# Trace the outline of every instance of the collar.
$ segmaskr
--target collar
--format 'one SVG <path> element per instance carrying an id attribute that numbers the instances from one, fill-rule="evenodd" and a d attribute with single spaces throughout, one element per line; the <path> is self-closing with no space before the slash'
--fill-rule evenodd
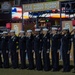
<path id="1" fill-rule="evenodd" d="M 14 36 L 10 37 L 12 38 L 16 37 Z"/>
<path id="2" fill-rule="evenodd" d="M 22 39 L 24 36 L 21 36 Z"/>

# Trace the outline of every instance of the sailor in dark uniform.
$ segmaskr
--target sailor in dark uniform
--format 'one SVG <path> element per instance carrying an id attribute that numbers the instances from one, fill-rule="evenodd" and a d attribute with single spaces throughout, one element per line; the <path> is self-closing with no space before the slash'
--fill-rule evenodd
<path id="1" fill-rule="evenodd" d="M 72 30 L 73 34 L 70 36 L 72 37 L 73 45 L 73 49 L 74 61 L 74 72 L 72 73 L 75 73 L 75 27 L 73 27 L 73 32 Z"/>
<path id="2" fill-rule="evenodd" d="M 70 55 L 71 43 L 71 36 L 69 32 L 69 29 L 65 27 L 63 29 L 62 42 L 62 51 L 63 63 L 63 72 L 69 72 L 70 70 Z"/>
<path id="3" fill-rule="evenodd" d="M 10 31 L 11 37 L 9 41 L 9 45 L 11 56 L 12 67 L 15 69 L 18 68 L 18 49 L 17 51 L 18 38 L 15 34 L 15 31 L 13 30 Z"/>
<path id="4" fill-rule="evenodd" d="M 59 42 L 59 35 L 57 33 L 57 29 L 58 28 L 54 27 L 52 29 L 51 41 L 52 39 L 52 48 L 51 46 L 52 52 L 52 63 L 53 71 L 58 71 L 59 65 L 59 55 L 58 54 L 59 50 L 58 52 Z"/>
<path id="5" fill-rule="evenodd" d="M 43 57 L 44 69 L 45 71 L 49 71 L 50 69 L 50 60 L 49 56 L 50 50 L 50 35 L 48 34 L 48 30 L 49 29 L 45 28 L 43 30 L 43 36 L 42 41 L 43 39 L 42 45 L 43 43 L 42 47 L 43 45 L 42 49 L 43 47 Z"/>
<path id="6" fill-rule="evenodd" d="M 9 68 L 9 58 L 8 53 L 9 55 L 8 46 L 8 38 L 7 34 L 9 34 L 5 31 L 4 30 L 3 35 L 1 38 L 1 47 L 3 58 L 3 67 L 5 68 Z"/>
<path id="7" fill-rule="evenodd" d="M 2 56 L 1 44 L 1 40 L 2 34 L 0 34 L 0 68 L 2 68 L 2 59 L 1 54 Z"/>
<path id="8" fill-rule="evenodd" d="M 25 69 L 26 67 L 26 41 L 25 32 L 21 30 L 20 32 L 19 41 L 20 54 L 21 67 L 21 69 Z"/>
<path id="9" fill-rule="evenodd" d="M 41 57 L 42 49 L 42 35 L 40 33 L 40 29 L 36 28 L 38 29 L 35 29 L 34 44 L 34 48 L 35 54 L 36 68 L 38 70 L 42 70 L 42 61 Z"/>
<path id="10" fill-rule="evenodd" d="M 28 58 L 28 64 L 29 62 L 28 69 L 32 70 L 33 68 L 34 70 L 34 61 L 33 54 L 34 50 L 33 43 L 33 39 L 34 39 L 32 34 L 32 30 L 27 30 L 26 43 L 26 47 Z"/>

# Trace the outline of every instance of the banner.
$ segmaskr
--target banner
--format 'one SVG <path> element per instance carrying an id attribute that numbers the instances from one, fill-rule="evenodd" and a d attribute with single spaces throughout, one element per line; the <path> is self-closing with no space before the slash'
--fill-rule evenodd
<path id="1" fill-rule="evenodd" d="M 17 37 L 20 31 L 21 29 L 22 31 L 22 23 L 11 23 L 11 29 L 14 30 L 15 30 L 15 35 L 16 33 Z"/>
<path id="2" fill-rule="evenodd" d="M 43 11 L 48 10 L 59 9 L 59 1 L 54 1 L 52 2 L 47 2 L 39 3 L 27 4 L 23 4 L 23 12 L 30 12 Z"/>

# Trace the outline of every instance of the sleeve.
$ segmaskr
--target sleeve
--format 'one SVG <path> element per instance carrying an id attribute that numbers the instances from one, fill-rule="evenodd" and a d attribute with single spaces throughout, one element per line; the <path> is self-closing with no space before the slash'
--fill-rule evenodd
<path id="1" fill-rule="evenodd" d="M 7 42 L 6 46 L 6 50 L 9 51 L 9 37 L 6 37 L 6 44 Z"/>
<path id="2" fill-rule="evenodd" d="M 48 35 L 47 42 L 47 50 L 50 50 L 50 37 Z"/>
<path id="3" fill-rule="evenodd" d="M 9 51 L 10 51 L 11 39 L 9 37 L 8 43 L 8 47 Z"/>
<path id="4" fill-rule="evenodd" d="M 25 49 L 26 51 L 26 37 L 24 37 Z"/>
<path id="5" fill-rule="evenodd" d="M 19 48 L 19 37 L 16 37 L 16 50 L 20 49 Z"/>
<path id="6" fill-rule="evenodd" d="M 68 50 L 72 49 L 71 48 L 71 35 L 69 34 L 67 34 L 68 44 Z"/>
<path id="7" fill-rule="evenodd" d="M 40 45 L 39 50 L 42 51 L 42 43 L 43 39 L 42 41 L 42 36 L 40 36 Z"/>
<path id="8" fill-rule="evenodd" d="M 0 41 L 0 52 L 1 50 L 1 39 Z"/>
<path id="9" fill-rule="evenodd" d="M 0 54 L 2 51 L 1 50 L 1 46 L 0 47 Z M 1 44 L 1 42 L 0 40 L 0 46 Z"/>
<path id="10" fill-rule="evenodd" d="M 73 42 L 73 37 L 74 35 L 72 33 L 71 38 L 71 42 Z"/>
<path id="11" fill-rule="evenodd" d="M 32 46 L 32 50 L 34 50 L 34 36 L 32 34 L 31 38 Z"/>
<path id="12" fill-rule="evenodd" d="M 58 49 L 60 49 L 61 44 L 61 40 L 59 38 L 58 40 Z"/>
<path id="13" fill-rule="evenodd" d="M 72 42 L 71 41 L 71 37 L 72 37 L 70 33 L 69 36 L 69 50 L 71 50 L 71 46 Z"/>
<path id="14" fill-rule="evenodd" d="M 59 34 L 57 34 L 58 45 L 58 49 L 60 49 L 61 41 L 61 37 L 63 37 Z"/>
<path id="15" fill-rule="evenodd" d="M 71 50 L 71 44 L 72 46 L 71 38 L 74 36 L 70 34 L 69 34 L 69 50 Z"/>
<path id="16" fill-rule="evenodd" d="M 70 38 L 69 43 L 69 50 L 71 50 L 71 45 L 72 43 Z"/>
<path id="17" fill-rule="evenodd" d="M 20 42 L 19 44 L 20 37 L 18 37 L 18 47 L 20 50 Z"/>

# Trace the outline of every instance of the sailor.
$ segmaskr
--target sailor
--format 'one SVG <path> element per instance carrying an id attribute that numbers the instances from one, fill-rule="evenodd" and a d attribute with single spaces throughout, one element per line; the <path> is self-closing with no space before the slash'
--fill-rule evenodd
<path id="1" fill-rule="evenodd" d="M 15 30 L 10 30 L 11 37 L 9 41 L 9 45 L 11 56 L 12 67 L 15 69 L 18 68 L 18 52 L 17 48 L 18 42 L 18 38 L 15 34 Z"/>
<path id="2" fill-rule="evenodd" d="M 59 57 L 58 53 L 59 53 L 58 49 L 59 45 L 59 35 L 57 33 L 57 28 L 56 27 L 52 27 L 52 36 L 51 34 L 52 45 L 51 50 L 52 48 L 52 63 L 53 71 L 58 71 L 59 61 Z"/>
<path id="3" fill-rule="evenodd" d="M 34 48 L 35 54 L 36 68 L 38 70 L 42 70 L 42 61 L 41 57 L 42 49 L 42 37 L 40 33 L 40 29 L 38 28 L 35 29 L 34 44 Z"/>
<path id="4" fill-rule="evenodd" d="M 28 63 L 28 69 L 32 70 L 33 68 L 34 70 L 34 64 L 33 51 L 34 53 L 33 40 L 34 38 L 32 34 L 32 30 L 27 30 L 26 43 L 26 48 L 28 57 L 28 61 L 29 65 Z"/>
<path id="5" fill-rule="evenodd" d="M 26 67 L 26 42 L 25 31 L 21 30 L 20 32 L 19 39 L 19 43 L 20 55 L 21 67 L 21 69 L 25 69 Z"/>
<path id="6" fill-rule="evenodd" d="M 73 51 L 74 63 L 74 74 L 75 72 L 75 28 L 74 26 L 72 32 L 74 33 L 71 35 L 73 44 Z"/>
<path id="7" fill-rule="evenodd" d="M 43 28 L 43 36 L 42 40 L 44 40 L 42 42 L 43 46 L 42 44 L 43 52 L 43 57 L 44 69 L 45 71 L 49 71 L 50 69 L 50 60 L 49 56 L 50 50 L 50 35 L 48 33 L 48 29 L 47 28 Z"/>
<path id="8" fill-rule="evenodd" d="M 70 70 L 70 55 L 71 43 L 71 36 L 69 32 L 69 29 L 65 27 L 63 28 L 62 37 L 62 51 L 63 63 L 63 72 L 69 72 Z"/>
<path id="9" fill-rule="evenodd" d="M 8 33 L 7 31 L 3 31 L 3 36 L 1 38 L 1 47 L 3 58 L 3 68 L 9 68 L 9 58 L 8 53 L 9 55 L 8 44 L 8 35 L 7 37 Z"/>

